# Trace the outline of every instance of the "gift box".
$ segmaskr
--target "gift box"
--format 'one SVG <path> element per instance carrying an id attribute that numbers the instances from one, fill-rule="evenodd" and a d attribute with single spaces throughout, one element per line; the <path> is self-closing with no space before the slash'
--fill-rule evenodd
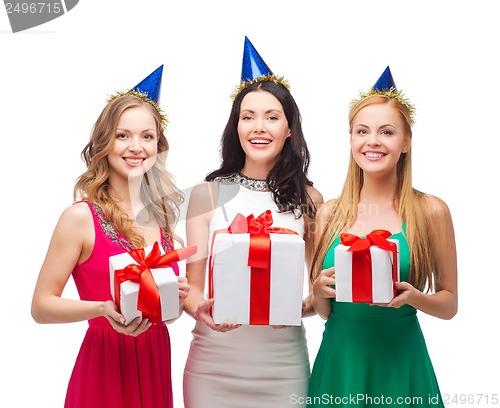
<path id="1" fill-rule="evenodd" d="M 125 325 L 127 325 L 137 317 L 147 318 L 154 323 L 157 323 L 179 317 L 179 297 L 177 276 L 170 264 L 187 258 L 196 252 L 196 247 L 194 246 L 171 251 L 165 254 L 156 241 L 153 246 L 133 250 L 129 252 L 111 256 L 109 260 L 111 291 L 113 299 L 118 306 L 121 314 L 126 318 Z"/>
<path id="2" fill-rule="evenodd" d="M 238 214 L 227 230 L 219 230 L 214 234 L 209 263 L 209 296 L 214 298 L 212 313 L 215 323 L 228 322 L 251 325 L 301 325 L 304 273 L 305 242 L 295 231 L 278 228 L 271 228 L 272 220 L 272 213 L 267 211 L 256 219 L 253 215 L 248 217 Z"/>
<path id="3" fill-rule="evenodd" d="M 336 302 L 389 303 L 397 293 L 393 283 L 399 281 L 399 241 L 394 239 L 387 239 L 392 234 L 384 230 L 374 230 L 364 238 L 351 234 L 341 234 L 341 243 L 335 249 L 335 276 Z"/>

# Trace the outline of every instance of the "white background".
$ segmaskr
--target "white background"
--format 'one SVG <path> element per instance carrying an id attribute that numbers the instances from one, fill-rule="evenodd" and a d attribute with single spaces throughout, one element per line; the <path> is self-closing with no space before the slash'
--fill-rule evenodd
<path id="1" fill-rule="evenodd" d="M 498 42 L 500 30 L 494 1 L 297 1 L 247 1 L 83 0 L 69 13 L 53 21 L 21 33 L 11 34 L 6 13 L 0 14 L 0 118 L 2 231 L 0 235 L 1 275 L 0 309 L 4 320 L 0 352 L 0 407 L 62 407 L 67 383 L 86 328 L 87 322 L 62 325 L 37 325 L 29 315 L 33 288 L 57 219 L 64 208 L 71 205 L 73 184 L 84 168 L 79 156 L 107 96 L 115 90 L 126 90 L 164 63 L 161 104 L 171 120 L 166 133 L 172 147 L 167 162 L 181 188 L 191 187 L 219 165 L 218 142 L 230 111 L 230 94 L 239 80 L 244 36 L 248 36 L 274 73 L 285 75 L 303 115 L 303 126 L 312 156 L 310 176 L 327 200 L 337 196 L 344 180 L 348 154 L 347 109 L 350 100 L 372 85 L 388 64 L 398 85 L 418 108 L 413 140 L 414 187 L 445 199 L 453 214 L 457 239 L 459 274 L 459 314 L 449 322 L 420 314 L 420 320 L 442 392 L 449 406 L 492 407 L 493 393 L 500 397 L 497 302 L 499 268 L 497 263 L 499 222 L 497 194 L 499 141 L 499 81 Z M 185 316 L 169 327 L 172 341 L 172 370 L 176 407 L 182 407 L 182 375 L 194 320 Z M 312 362 L 322 337 L 323 321 L 316 317 L 305 320 Z M 474 398 L 467 403 L 453 403 L 451 399 L 463 393 Z M 71 279 L 64 296 L 78 297 Z M 177 230 L 183 235 L 183 222 Z"/>

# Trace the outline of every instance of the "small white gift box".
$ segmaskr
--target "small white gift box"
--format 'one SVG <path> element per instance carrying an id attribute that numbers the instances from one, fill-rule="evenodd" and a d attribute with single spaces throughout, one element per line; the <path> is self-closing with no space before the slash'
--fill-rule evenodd
<path id="1" fill-rule="evenodd" d="M 141 282 L 142 276 L 137 272 L 137 280 L 124 280 L 123 272 L 127 267 L 136 266 L 136 270 L 141 269 L 140 263 L 129 252 L 111 256 L 109 260 L 111 291 L 114 300 L 119 306 L 121 314 L 126 318 L 126 326 L 137 317 L 147 317 L 155 323 L 179 317 L 179 297 L 177 276 L 172 268 L 168 266 L 164 266 L 155 268 L 148 268 L 154 281 L 152 283 L 148 276 L 147 281 Z M 153 315 L 145 314 L 138 308 L 140 288 L 141 285 L 152 285 L 157 287 L 157 295 L 159 297 L 161 312 L 156 311 Z M 150 254 L 154 247 L 152 246 L 141 249 L 146 257 Z M 157 304 L 157 299 L 150 299 L 156 296 L 154 295 L 149 298 L 144 299 L 146 303 L 150 303 Z M 164 252 L 161 248 L 159 253 L 164 254 Z M 116 293 L 118 287 L 120 293 Z M 148 270 L 141 273 L 148 273 Z"/>
<path id="2" fill-rule="evenodd" d="M 341 244 L 335 248 L 335 276 L 336 302 L 387 303 L 394 298 L 395 294 L 394 283 L 399 281 L 400 268 L 399 259 L 399 241 L 394 239 L 387 239 L 386 241 L 395 245 L 396 253 L 372 244 L 367 250 L 354 252 L 349 251 L 350 246 Z"/>

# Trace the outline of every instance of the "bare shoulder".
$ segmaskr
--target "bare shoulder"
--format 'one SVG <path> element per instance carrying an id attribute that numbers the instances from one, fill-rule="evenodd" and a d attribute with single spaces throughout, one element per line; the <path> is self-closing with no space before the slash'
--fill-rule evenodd
<path id="1" fill-rule="evenodd" d="M 451 215 L 450 210 L 447 204 L 441 199 L 433 195 L 425 194 L 424 196 L 425 210 L 427 214 L 428 219 L 432 222 L 437 221 L 435 222 L 451 219 Z"/>
<path id="2" fill-rule="evenodd" d="M 60 222 L 61 222 L 75 226 L 80 226 L 87 225 L 92 223 L 92 215 L 88 205 L 84 202 L 78 202 L 64 209 L 60 218 Z"/>
<path id="3" fill-rule="evenodd" d="M 212 181 L 208 182 L 204 181 L 194 186 L 191 192 L 190 196 L 190 200 L 197 201 L 205 202 L 209 202 L 214 196 L 216 197 L 218 193 L 218 182 Z"/>
<path id="4" fill-rule="evenodd" d="M 188 215 L 188 219 L 199 218 L 200 216 L 209 221 L 218 202 L 219 184 L 217 181 L 211 181 L 209 182 L 202 182 L 196 185 L 192 190 L 189 198 Z"/>
<path id="5" fill-rule="evenodd" d="M 324 203 L 324 199 L 322 195 L 317 189 L 312 186 L 306 186 L 306 191 L 316 208 L 318 208 Z"/>
<path id="6" fill-rule="evenodd" d="M 53 236 L 53 242 L 59 249 L 64 248 L 66 251 L 71 245 L 81 251 L 82 245 L 93 243 L 95 230 L 92 214 L 87 203 L 79 202 L 68 207 L 63 211 L 55 228 Z"/>

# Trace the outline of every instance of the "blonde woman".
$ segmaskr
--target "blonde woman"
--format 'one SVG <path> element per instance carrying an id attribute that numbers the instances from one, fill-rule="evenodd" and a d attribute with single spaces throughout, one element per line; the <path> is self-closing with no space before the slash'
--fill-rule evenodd
<path id="1" fill-rule="evenodd" d="M 163 132 L 165 119 L 154 99 L 147 94 L 135 90 L 117 96 L 108 103 L 95 123 L 90 141 L 81 153 L 88 169 L 79 178 L 74 189 L 75 203 L 64 211 L 56 227 L 34 291 L 32 306 L 32 317 L 39 323 L 65 323 L 89 320 L 89 326 L 74 367 L 67 391 L 65 407 L 70 408 L 131 408 L 144 407 L 153 408 L 173 406 L 170 366 L 170 342 L 166 324 L 137 319 L 126 326 L 111 297 L 108 260 L 110 256 L 159 242 L 166 252 L 173 247 L 173 229 L 183 197 L 165 168 L 165 155 L 168 150 L 168 143 Z M 80 294 L 80 300 L 60 297 L 71 275 Z M 185 278 L 179 277 L 179 297 L 181 309 L 189 288 Z"/>
<path id="2" fill-rule="evenodd" d="M 448 206 L 437 197 L 413 189 L 411 175 L 411 156 L 413 107 L 401 92 L 397 91 L 388 67 L 373 88 L 352 104 L 349 115 L 351 153 L 349 168 L 344 187 L 338 199 L 326 202 L 317 213 L 320 233 L 317 237 L 311 273 L 313 288 L 312 304 L 317 313 L 327 320 L 322 342 L 314 364 L 309 386 L 308 406 L 373 407 L 385 404 L 409 407 L 444 407 L 434 371 L 417 318 L 417 310 L 442 319 L 450 319 L 457 313 L 457 264 L 453 224 Z M 340 242 L 340 234 L 346 232 L 364 237 L 375 229 L 387 229 L 400 244 L 400 282 L 396 283 L 397 295 L 387 304 L 336 302 L 334 249 Z"/>

